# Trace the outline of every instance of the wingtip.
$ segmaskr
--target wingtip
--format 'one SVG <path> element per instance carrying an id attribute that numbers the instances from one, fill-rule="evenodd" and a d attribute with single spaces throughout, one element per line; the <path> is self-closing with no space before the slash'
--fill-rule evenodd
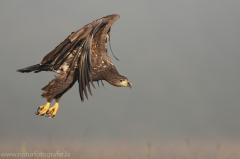
<path id="1" fill-rule="evenodd" d="M 115 20 L 115 21 L 120 18 L 120 15 L 116 14 L 111 14 L 104 17 L 106 18 L 110 18 Z"/>

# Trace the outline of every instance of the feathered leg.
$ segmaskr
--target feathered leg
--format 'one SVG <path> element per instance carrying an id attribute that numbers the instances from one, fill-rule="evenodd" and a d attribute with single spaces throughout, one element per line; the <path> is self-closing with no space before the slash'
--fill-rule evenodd
<path id="1" fill-rule="evenodd" d="M 43 92 L 42 97 L 47 99 L 47 103 L 43 106 L 40 106 L 37 111 L 36 114 L 37 115 L 44 116 L 42 115 L 46 114 L 46 117 L 53 118 L 56 114 L 58 110 L 59 106 L 59 102 L 61 98 L 62 95 L 66 92 L 73 86 L 77 79 L 75 79 L 74 72 L 73 70 L 67 80 L 66 77 L 67 74 L 61 74 L 60 76 L 56 76 L 56 78 L 51 81 L 48 85 L 43 88 L 42 87 Z M 50 108 L 50 104 L 53 99 L 56 99 L 55 105 Z"/>

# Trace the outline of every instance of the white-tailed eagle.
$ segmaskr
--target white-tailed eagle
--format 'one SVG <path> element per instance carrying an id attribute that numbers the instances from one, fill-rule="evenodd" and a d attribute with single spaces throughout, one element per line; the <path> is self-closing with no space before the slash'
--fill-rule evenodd
<path id="1" fill-rule="evenodd" d="M 44 105 L 39 107 L 36 113 L 38 115 L 42 115 L 46 114 L 47 117 L 51 118 L 55 116 L 57 112 L 59 106 L 59 102 L 62 95 L 72 87 L 77 80 L 79 84 L 79 92 L 81 100 L 84 101 L 84 94 L 87 99 L 88 97 L 87 89 L 92 96 L 90 84 L 95 88 L 93 81 L 97 81 L 98 82 L 104 80 L 113 85 L 119 87 L 130 87 L 131 89 L 131 84 L 125 76 L 120 75 L 109 57 L 107 51 L 107 47 L 110 40 L 110 32 L 112 24 L 117 20 L 120 16 L 116 14 L 112 14 L 96 20 L 84 26 L 70 35 L 54 49 L 49 53 L 42 59 L 41 63 L 17 70 L 17 71 L 22 73 L 26 72 L 30 72 L 34 71 L 36 73 L 43 71 L 52 71 L 60 74 L 54 78 L 49 84 L 42 88 L 43 92 L 42 97 L 47 99 L 47 103 Z M 50 107 L 50 104 L 53 99 L 57 100 L 54 106 Z"/>

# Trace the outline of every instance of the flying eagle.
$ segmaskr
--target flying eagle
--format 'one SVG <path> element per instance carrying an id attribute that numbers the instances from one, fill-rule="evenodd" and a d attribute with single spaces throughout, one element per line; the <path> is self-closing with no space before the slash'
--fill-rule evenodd
<path id="1" fill-rule="evenodd" d="M 87 90 L 92 95 L 90 84 L 95 88 L 93 81 L 97 81 L 98 85 L 100 81 L 104 80 L 113 85 L 119 87 L 130 87 L 131 89 L 131 84 L 125 76 L 120 75 L 109 57 L 107 51 L 107 47 L 109 43 L 110 46 L 110 32 L 112 24 L 117 20 L 120 16 L 116 14 L 112 14 L 96 20 L 84 26 L 70 35 L 54 49 L 49 53 L 42 59 L 41 63 L 17 70 L 17 71 L 22 73 L 35 71 L 33 72 L 36 73 L 43 71 L 52 71 L 60 74 L 54 78 L 49 84 L 42 88 L 43 92 L 42 97 L 47 99 L 47 103 L 44 105 L 39 107 L 36 114 L 42 116 L 46 113 L 46 117 L 53 118 L 56 114 L 59 106 L 59 102 L 62 95 L 66 92 L 73 86 L 77 80 L 79 84 L 79 92 L 81 101 L 84 101 L 84 95 L 88 100 L 88 95 Z M 50 103 L 54 98 L 56 101 L 54 106 L 50 107 Z"/>

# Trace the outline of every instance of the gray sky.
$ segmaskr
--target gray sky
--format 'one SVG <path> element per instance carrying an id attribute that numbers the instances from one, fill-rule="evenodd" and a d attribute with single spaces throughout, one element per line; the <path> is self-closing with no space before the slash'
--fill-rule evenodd
<path id="1" fill-rule="evenodd" d="M 51 136 L 52 140 L 66 139 L 71 140 L 87 138 L 93 140 L 157 140 L 195 138 L 202 139 L 211 139 L 220 138 L 234 139 L 240 137 L 240 105 L 240 71 L 240 52 L 240 9 L 240 1 L 206 0 L 186 0 L 178 1 L 172 0 L 150 1 L 54 1 L 25 1 L 0 1 L 0 71 L 1 75 L 0 90 L 1 109 L 0 114 L 0 139 L 9 141 L 33 139 L 45 139 Z M 93 96 L 82 104 L 79 97 L 77 84 L 68 92 L 62 98 L 57 116 L 53 119 L 39 117 L 34 114 L 38 107 L 46 102 L 41 96 L 41 88 L 47 84 L 56 75 L 51 72 L 21 74 L 15 71 L 23 67 L 39 63 L 44 56 L 53 49 L 72 32 L 94 20 L 113 13 L 119 14 L 121 18 L 113 25 L 111 32 L 111 41 L 113 52 L 121 61 L 117 61 L 110 55 L 119 72 L 130 80 L 133 84 L 133 89 L 114 87 L 105 82 L 105 88 L 93 90 Z"/>

